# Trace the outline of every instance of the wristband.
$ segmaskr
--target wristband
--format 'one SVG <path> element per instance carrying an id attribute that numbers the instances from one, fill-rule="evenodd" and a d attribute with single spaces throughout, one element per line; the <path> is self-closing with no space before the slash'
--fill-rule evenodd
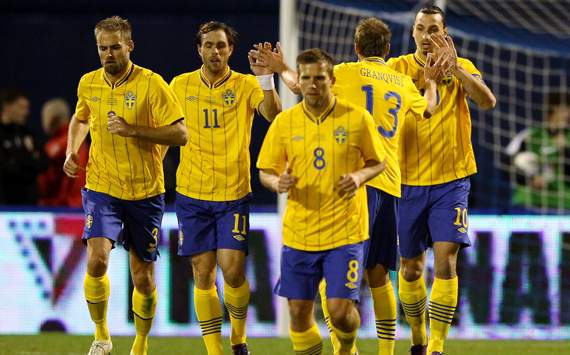
<path id="1" fill-rule="evenodd" d="M 273 90 L 275 88 L 273 74 L 268 74 L 266 75 L 262 75 L 256 76 L 256 78 L 262 90 L 267 91 Z"/>

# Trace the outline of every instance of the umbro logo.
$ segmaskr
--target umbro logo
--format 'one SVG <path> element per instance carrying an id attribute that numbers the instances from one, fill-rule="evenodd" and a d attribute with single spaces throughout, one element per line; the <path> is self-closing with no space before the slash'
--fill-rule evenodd
<path id="1" fill-rule="evenodd" d="M 243 236 L 239 234 L 237 234 L 233 235 L 233 238 L 236 239 L 236 240 L 241 242 L 245 240 L 244 236 Z"/>
<path id="2" fill-rule="evenodd" d="M 101 100 L 100 97 L 94 96 L 89 99 L 93 102 L 99 102 Z"/>
<path id="3" fill-rule="evenodd" d="M 296 141 L 302 141 L 304 137 L 299 135 L 296 135 L 292 137 L 292 141 L 298 142 Z"/>
<path id="4" fill-rule="evenodd" d="M 187 96 L 186 99 L 187 101 L 192 102 L 198 101 L 198 97 L 196 96 Z"/>

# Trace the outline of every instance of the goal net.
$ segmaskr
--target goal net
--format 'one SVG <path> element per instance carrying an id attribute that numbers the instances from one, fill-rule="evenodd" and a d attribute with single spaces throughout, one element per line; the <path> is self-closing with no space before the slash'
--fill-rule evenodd
<path id="1" fill-rule="evenodd" d="M 570 135 L 559 121 L 557 129 L 549 121 L 569 120 L 570 112 L 554 109 L 567 99 L 570 70 L 570 0 L 525 1 L 503 0 L 451 0 L 438 2 L 445 5 L 448 29 L 454 40 L 459 56 L 471 59 L 482 73 L 485 81 L 497 98 L 497 107 L 490 111 L 480 110 L 470 103 L 473 126 L 473 143 L 480 173 L 473 178 L 472 207 L 500 211 L 536 211 L 540 213 L 564 213 L 570 211 Z M 331 53 L 337 62 L 356 60 L 353 47 L 353 32 L 359 20 L 369 16 L 379 17 L 389 25 L 392 31 L 391 57 L 415 51 L 415 45 L 410 35 L 415 13 L 426 2 L 418 1 L 319 1 L 299 0 L 297 4 L 297 19 L 299 34 L 299 50 L 318 46 Z M 548 119 L 553 110 L 558 118 Z"/>

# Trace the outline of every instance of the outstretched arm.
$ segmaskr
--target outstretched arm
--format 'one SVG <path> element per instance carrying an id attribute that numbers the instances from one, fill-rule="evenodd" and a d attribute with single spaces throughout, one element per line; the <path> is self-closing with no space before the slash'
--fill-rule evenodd
<path id="1" fill-rule="evenodd" d="M 248 58 L 251 70 L 255 74 L 258 81 L 259 82 L 264 94 L 264 98 L 259 107 L 259 111 L 267 121 L 272 122 L 275 117 L 281 110 L 281 103 L 277 92 L 275 89 L 273 79 L 273 71 L 266 66 L 261 64 L 257 58 L 249 54 L 248 53 Z M 264 44 L 259 43 L 256 47 L 267 48 L 271 53 L 271 45 L 267 42 Z"/>
<path id="2" fill-rule="evenodd" d="M 298 81 L 298 75 L 296 71 L 289 67 L 285 61 L 282 49 L 280 43 L 276 42 L 276 47 L 272 50 L 260 45 L 254 45 L 255 50 L 250 50 L 249 56 L 256 59 L 259 64 L 267 68 L 272 72 L 279 74 L 281 78 L 288 88 L 294 93 L 298 95 L 301 93 Z"/>

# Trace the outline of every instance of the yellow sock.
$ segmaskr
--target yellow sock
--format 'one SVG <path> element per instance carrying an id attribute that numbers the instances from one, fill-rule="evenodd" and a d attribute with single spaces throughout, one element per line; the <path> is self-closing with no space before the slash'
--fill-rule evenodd
<path id="1" fill-rule="evenodd" d="M 249 284 L 247 280 L 238 288 L 233 288 L 225 282 L 224 289 L 224 302 L 230 314 L 231 328 L 231 335 L 230 337 L 231 345 L 234 345 L 246 343 L 246 322 L 248 306 L 250 298 L 250 293 Z"/>
<path id="2" fill-rule="evenodd" d="M 316 324 L 313 324 L 313 326 L 307 330 L 303 332 L 296 332 L 290 329 L 290 337 L 293 344 L 293 348 L 296 355 L 318 355 L 322 354 L 322 341 L 320 333 L 318 328 Z"/>
<path id="3" fill-rule="evenodd" d="M 431 292 L 429 308 L 430 326 L 430 337 L 427 350 L 428 355 L 432 352 L 443 352 L 443 346 L 452 322 L 457 303 L 458 295 L 458 278 L 457 277 L 448 280 L 435 278 Z"/>
<path id="4" fill-rule="evenodd" d="M 333 353 L 337 353 L 340 349 L 340 343 L 337 336 L 332 330 L 330 318 L 330 314 L 329 314 L 326 302 L 327 299 L 326 294 L 326 280 L 323 279 L 319 285 L 319 292 L 321 300 L 321 304 L 325 322 L 329 330 L 330 338 L 332 345 L 333 349 Z"/>
<path id="5" fill-rule="evenodd" d="M 401 273 L 399 273 L 399 297 L 405 314 L 412 331 L 412 345 L 426 345 L 427 341 L 425 319 L 425 310 L 427 294 L 425 283 L 423 275 L 417 280 L 409 282 L 404 279 Z"/>
<path id="6" fill-rule="evenodd" d="M 155 313 L 157 298 L 157 292 L 156 288 L 148 295 L 141 294 L 135 287 L 132 294 L 132 310 L 134 314 L 134 319 L 136 331 L 136 336 L 130 352 L 135 355 L 146 355 L 148 347 L 148 335 L 149 335 Z"/>
<path id="7" fill-rule="evenodd" d="M 194 303 L 197 317 L 199 321 L 203 338 L 208 354 L 209 355 L 223 355 L 222 341 L 221 338 L 222 312 L 216 286 L 214 284 L 214 287 L 208 290 L 204 290 L 194 287 Z"/>
<path id="8" fill-rule="evenodd" d="M 355 354 L 357 333 L 358 329 L 360 326 L 360 319 L 358 319 L 358 326 L 351 332 L 344 332 L 337 328 L 331 323 L 331 327 L 332 331 L 337 337 L 340 344 L 340 348 L 333 353 L 336 355 Z"/>
<path id="9" fill-rule="evenodd" d="M 108 301 L 110 293 L 110 285 L 107 273 L 100 277 L 93 277 L 86 273 L 84 283 L 84 293 L 87 303 L 90 315 L 92 320 L 95 324 L 95 334 L 94 336 L 96 340 L 110 340 L 110 336 L 107 324 L 106 316 Z"/>
<path id="10" fill-rule="evenodd" d="M 396 317 L 397 315 L 395 294 L 390 279 L 386 284 L 377 288 L 370 288 L 371 293 L 373 300 L 379 349 L 379 355 L 393 355 L 394 353 L 396 326 Z"/>

